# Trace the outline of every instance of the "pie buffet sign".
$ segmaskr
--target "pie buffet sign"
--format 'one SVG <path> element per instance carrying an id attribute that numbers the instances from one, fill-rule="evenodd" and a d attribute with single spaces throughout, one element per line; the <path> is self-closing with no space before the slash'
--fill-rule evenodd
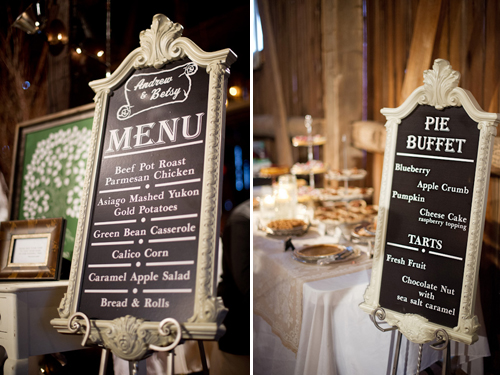
<path id="1" fill-rule="evenodd" d="M 474 310 L 493 145 L 500 114 L 483 112 L 470 92 L 458 87 L 460 76 L 445 59 L 436 59 L 432 70 L 424 71 L 424 85 L 416 89 L 399 108 L 380 110 L 386 117 L 387 134 L 371 282 L 364 295 L 364 302 L 359 305 L 363 310 L 395 327 L 411 341 L 420 344 L 434 340 L 436 332 L 445 332 L 450 339 L 468 344 L 476 342 L 479 325 Z"/>
<path id="2" fill-rule="evenodd" d="M 172 22 L 164 15 L 154 15 L 151 28 L 140 33 L 140 47 L 131 52 L 110 77 L 89 83 L 96 94 L 94 120 L 68 290 L 59 307 L 60 318 L 50 321 L 59 332 L 84 334 L 82 345 L 100 345 L 126 360 L 140 360 L 155 350 L 168 351 L 184 339 L 207 340 L 217 338 L 223 330 L 221 323 L 226 311 L 220 298 L 215 297 L 217 253 L 220 225 L 221 172 L 225 123 L 226 92 L 229 67 L 237 58 L 230 49 L 207 53 L 182 35 L 182 26 Z"/>

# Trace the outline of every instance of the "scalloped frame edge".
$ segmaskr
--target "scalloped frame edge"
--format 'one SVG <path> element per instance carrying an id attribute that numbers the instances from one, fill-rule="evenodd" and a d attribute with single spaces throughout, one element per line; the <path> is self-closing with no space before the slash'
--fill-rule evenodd
<path id="1" fill-rule="evenodd" d="M 457 86 L 461 75 L 452 69 L 450 63 L 443 59 L 435 59 L 432 70 L 424 71 L 424 85 L 414 90 L 401 106 L 394 108 L 382 108 L 381 113 L 386 116 L 387 121 L 385 125 L 387 133 L 379 206 L 379 210 L 371 279 L 364 295 L 364 301 L 359 305 L 362 310 L 370 314 L 380 307 L 379 300 L 384 257 L 384 249 L 390 200 L 390 192 L 393 175 L 398 125 L 419 105 L 429 105 L 439 109 L 454 106 L 462 106 L 471 119 L 478 123 L 480 134 L 478 149 L 469 231 L 464 268 L 458 325 L 452 328 L 446 327 L 430 322 L 425 318 L 416 314 L 404 314 L 387 309 L 385 321 L 392 326 L 396 327 L 411 341 L 419 344 L 429 342 L 435 338 L 434 333 L 437 329 L 444 329 L 452 340 L 471 345 L 478 339 L 477 332 L 480 326 L 474 310 L 477 287 L 489 181 L 494 138 L 497 132 L 497 126 L 500 119 L 500 114 L 484 112 L 470 92 Z"/>
<path id="2" fill-rule="evenodd" d="M 220 297 L 212 295 L 214 288 L 215 252 L 218 247 L 219 220 L 216 216 L 220 206 L 220 185 L 222 178 L 220 170 L 224 135 L 225 119 L 226 86 L 229 73 L 229 67 L 238 57 L 229 49 L 212 52 L 205 52 L 189 39 L 181 36 L 182 26 L 169 20 L 165 15 L 158 14 L 153 17 L 151 28 L 140 33 L 141 47 L 135 49 L 126 57 L 111 76 L 88 83 L 95 92 L 95 112 L 83 191 L 68 288 L 67 292 L 62 299 L 58 310 L 60 318 L 53 319 L 50 324 L 61 333 L 69 333 L 66 326 L 71 315 L 77 313 L 77 308 L 91 209 L 92 193 L 97 182 L 97 170 L 104 125 L 110 93 L 124 81 L 134 69 L 153 67 L 158 69 L 169 63 L 186 57 L 205 69 L 209 75 L 209 83 L 203 181 L 197 266 L 197 274 L 194 300 L 194 312 L 187 322 L 180 322 L 183 330 L 182 339 L 212 340 L 218 338 L 224 330 L 222 321 L 227 311 Z M 116 355 L 127 360 L 139 360 L 150 354 L 149 345 L 168 345 L 173 339 L 169 336 L 159 336 L 158 329 L 159 322 L 146 322 L 139 318 L 128 315 L 111 321 L 105 320 L 91 320 L 91 332 L 87 344 L 110 347 Z M 111 335 L 116 335 L 116 331 L 127 337 L 128 350 L 124 350 L 120 345 L 112 345 Z"/>

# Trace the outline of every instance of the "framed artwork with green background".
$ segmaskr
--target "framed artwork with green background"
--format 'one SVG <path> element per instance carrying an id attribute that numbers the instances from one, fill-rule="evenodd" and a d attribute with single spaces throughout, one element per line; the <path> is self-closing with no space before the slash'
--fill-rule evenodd
<path id="1" fill-rule="evenodd" d="M 94 112 L 94 104 L 90 104 L 81 107 L 22 123 L 17 126 L 16 133 L 13 168 L 13 176 L 11 180 L 10 197 L 10 220 L 19 220 L 38 219 L 62 217 L 66 219 L 66 226 L 63 249 L 63 258 L 71 262 L 77 226 L 81 195 L 85 178 L 86 164 L 91 135 Z"/>

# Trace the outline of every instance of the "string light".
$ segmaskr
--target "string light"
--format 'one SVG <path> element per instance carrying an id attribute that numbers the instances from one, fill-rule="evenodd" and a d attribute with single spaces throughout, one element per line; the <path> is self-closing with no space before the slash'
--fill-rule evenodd
<path id="1" fill-rule="evenodd" d="M 98 57 L 102 57 L 104 55 L 104 51 L 100 50 L 98 53 L 97 51 L 97 55 Z"/>
<path id="2" fill-rule="evenodd" d="M 229 94 L 234 97 L 239 96 L 240 96 L 241 92 L 241 89 L 237 86 L 233 86 L 229 88 Z"/>

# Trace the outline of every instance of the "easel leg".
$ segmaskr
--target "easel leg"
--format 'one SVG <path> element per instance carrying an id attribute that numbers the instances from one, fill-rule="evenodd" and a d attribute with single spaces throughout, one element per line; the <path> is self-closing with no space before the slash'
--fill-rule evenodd
<path id="1" fill-rule="evenodd" d="M 109 357 L 110 351 L 107 349 L 103 348 L 101 354 L 100 366 L 99 371 L 99 375 L 105 375 L 106 373 L 107 365 Z"/>
<path id="2" fill-rule="evenodd" d="M 420 373 L 420 369 L 422 358 L 423 344 L 419 344 L 419 349 L 417 361 L 417 370 L 416 375 L 418 375 Z"/>
<path id="3" fill-rule="evenodd" d="M 137 375 L 138 373 L 138 362 L 136 361 L 129 361 L 129 374 L 132 375 Z"/>
<path id="4" fill-rule="evenodd" d="M 402 336 L 402 334 L 399 330 L 398 332 L 397 340 L 396 344 L 394 356 L 392 371 L 392 375 L 396 375 L 397 373 L 398 363 L 400 351 L 401 342 Z"/>
<path id="5" fill-rule="evenodd" d="M 443 360 L 442 375 L 451 375 L 451 364 L 450 347 L 449 345 L 450 341 L 449 336 L 444 329 L 439 329 L 435 331 L 435 336 L 438 341 L 434 344 L 431 345 L 431 348 L 436 350 L 443 351 Z"/>
<path id="6" fill-rule="evenodd" d="M 449 345 L 446 345 L 446 347 L 443 352 L 443 362 L 442 375 L 451 375 L 451 358 Z"/>
<path id="7" fill-rule="evenodd" d="M 382 332 L 393 331 L 397 329 L 397 327 L 384 328 L 379 325 L 376 319 L 384 320 L 386 316 L 385 310 L 379 306 L 370 316 L 370 318 L 374 324 L 376 328 Z M 402 335 L 402 334 L 398 329 L 398 336 L 395 351 L 393 364 L 392 371 L 392 375 L 396 375 L 397 371 L 399 355 Z"/>
<path id="8" fill-rule="evenodd" d="M 209 372 L 206 357 L 203 341 L 198 340 L 198 344 L 200 352 L 201 360 L 203 368 L 203 374 L 205 375 L 209 375 Z"/>
<path id="9" fill-rule="evenodd" d="M 146 360 L 141 360 L 143 361 L 129 361 L 129 374 L 132 375 L 146 375 L 146 370 L 147 372 L 146 365 Z"/>
<path id="10" fill-rule="evenodd" d="M 173 375 L 175 374 L 174 369 L 174 357 L 175 355 L 174 350 L 170 350 L 172 351 L 167 352 L 167 375 Z"/>

